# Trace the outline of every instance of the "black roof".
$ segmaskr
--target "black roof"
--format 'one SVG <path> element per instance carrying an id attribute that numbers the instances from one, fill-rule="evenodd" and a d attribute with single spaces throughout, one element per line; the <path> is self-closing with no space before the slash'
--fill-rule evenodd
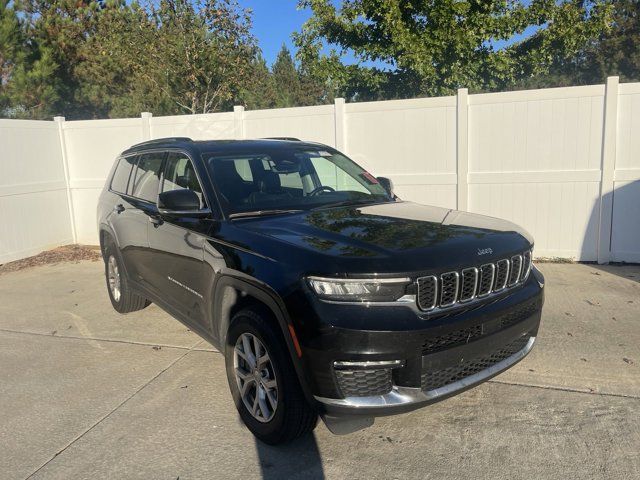
<path id="1" fill-rule="evenodd" d="M 201 153 L 210 152 L 232 153 L 243 152 L 256 149 L 264 151 L 278 149 L 289 146 L 319 148 L 317 147 L 332 148 L 320 143 L 301 141 L 292 137 L 286 137 L 255 139 L 237 140 L 199 140 L 195 141 L 187 137 L 169 137 L 165 138 L 156 139 L 136 144 L 124 151 L 123 153 L 133 153 L 155 148 L 168 148 L 175 147 L 189 149 L 198 149 Z"/>

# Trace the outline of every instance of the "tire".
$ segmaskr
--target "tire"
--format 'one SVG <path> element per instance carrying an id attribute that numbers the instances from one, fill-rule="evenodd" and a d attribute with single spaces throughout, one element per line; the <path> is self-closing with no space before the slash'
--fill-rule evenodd
<path id="1" fill-rule="evenodd" d="M 314 430 L 318 420 L 318 415 L 305 399 L 283 338 L 279 331 L 275 329 L 269 320 L 270 314 L 266 309 L 252 307 L 242 310 L 234 315 L 227 337 L 225 352 L 225 358 L 227 377 L 232 396 L 241 418 L 250 431 L 262 442 L 272 445 L 287 443 Z M 238 352 L 245 353 L 244 342 L 247 339 L 257 339 L 264 348 L 257 357 L 264 358 L 264 352 L 269 356 L 267 361 L 255 369 L 257 373 L 251 374 L 251 365 Z M 238 369 L 248 380 L 244 381 L 235 375 Z M 256 397 L 264 401 L 266 413 L 262 411 L 262 404 Z M 258 385 L 259 381 L 261 390 L 264 395 L 258 395 Z M 244 397 L 240 389 L 247 384 Z M 275 409 L 272 401 L 275 396 L 276 400 Z M 252 413 L 252 408 L 256 408 L 256 414 Z M 272 388 L 275 382 L 275 395 Z"/>
<path id="2" fill-rule="evenodd" d="M 113 308 L 118 312 L 124 314 L 140 310 L 146 308 L 150 303 L 148 300 L 131 290 L 128 279 L 124 270 L 122 260 L 116 247 L 111 243 L 106 245 L 104 253 L 105 267 L 105 275 L 108 294 Z"/>

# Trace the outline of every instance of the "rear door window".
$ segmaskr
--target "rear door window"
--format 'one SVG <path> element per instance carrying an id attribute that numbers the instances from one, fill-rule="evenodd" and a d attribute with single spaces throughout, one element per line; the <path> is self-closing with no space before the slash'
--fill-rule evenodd
<path id="1" fill-rule="evenodd" d="M 164 152 L 157 152 L 140 155 L 138 163 L 138 166 L 135 172 L 132 185 L 132 196 L 152 203 L 156 202 L 159 186 L 160 174 L 165 154 Z"/>
<path id="2" fill-rule="evenodd" d="M 120 158 L 112 179 L 110 187 L 114 192 L 126 194 L 128 184 L 132 169 L 136 162 L 137 157 L 133 156 L 132 157 Z"/>

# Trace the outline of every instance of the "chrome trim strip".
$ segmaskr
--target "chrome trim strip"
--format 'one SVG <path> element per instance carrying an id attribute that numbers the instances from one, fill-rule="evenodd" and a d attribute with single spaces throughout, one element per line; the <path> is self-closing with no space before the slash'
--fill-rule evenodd
<path id="1" fill-rule="evenodd" d="M 522 350 L 482 371 L 440 388 L 423 392 L 420 388 L 393 386 L 392 391 L 386 394 L 366 397 L 349 397 L 341 399 L 337 399 L 315 396 L 316 400 L 324 404 L 356 409 L 378 409 L 382 412 L 386 407 L 391 407 L 435 401 L 439 398 L 453 394 L 462 389 L 478 384 L 495 375 L 507 369 L 525 357 L 532 349 L 537 337 L 530 337 L 529 341 Z"/>
<path id="2" fill-rule="evenodd" d="M 404 360 L 384 360 L 380 361 L 334 361 L 334 368 L 337 370 L 344 370 L 355 369 L 359 370 L 374 369 L 391 369 L 404 366 L 405 362 Z"/>

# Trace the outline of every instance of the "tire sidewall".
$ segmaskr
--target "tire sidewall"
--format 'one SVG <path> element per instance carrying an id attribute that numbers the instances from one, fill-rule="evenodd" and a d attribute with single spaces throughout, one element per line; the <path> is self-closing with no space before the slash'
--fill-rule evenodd
<path id="1" fill-rule="evenodd" d="M 121 259 L 116 248 L 110 244 L 105 249 L 105 279 L 109 298 L 115 311 L 121 312 L 123 308 L 123 303 L 126 290 L 128 286 L 126 280 L 126 276 L 123 268 Z M 113 296 L 109 283 L 109 276 L 108 267 L 109 259 L 112 255 L 114 257 L 117 265 L 120 278 L 120 300 L 116 301 Z"/>
<path id="2" fill-rule="evenodd" d="M 234 320 L 228 334 L 225 349 L 225 362 L 228 382 L 233 399 L 240 416 L 249 429 L 260 439 L 268 443 L 276 442 L 284 425 L 288 399 L 287 384 L 284 380 L 285 370 L 284 362 L 289 361 L 283 354 L 281 342 L 270 328 L 263 326 L 267 323 L 257 319 L 253 316 L 260 318 L 257 313 L 249 312 L 239 314 Z M 242 333 L 249 333 L 257 337 L 267 349 L 275 375 L 278 389 L 278 404 L 273 418 L 268 422 L 261 422 L 254 418 L 243 403 L 238 387 L 234 370 L 234 350 L 237 339 Z"/>

